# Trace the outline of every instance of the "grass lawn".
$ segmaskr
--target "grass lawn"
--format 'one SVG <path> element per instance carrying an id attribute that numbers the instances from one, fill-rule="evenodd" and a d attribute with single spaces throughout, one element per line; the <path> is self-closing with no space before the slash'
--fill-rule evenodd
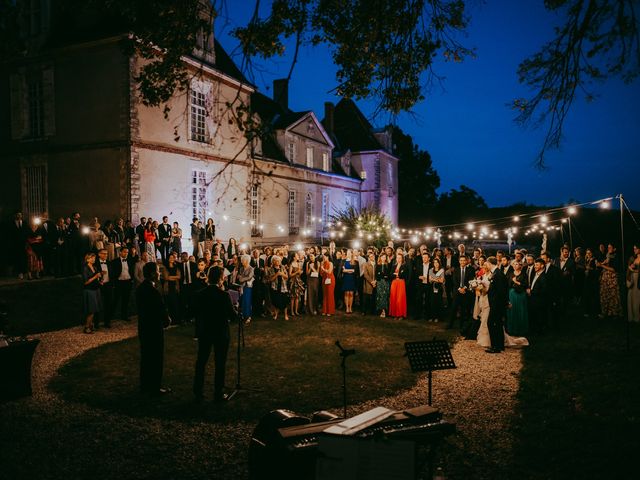
<path id="1" fill-rule="evenodd" d="M 357 354 L 348 359 L 348 404 L 388 395 L 413 385 L 416 380 L 404 355 L 404 341 L 453 337 L 442 326 L 409 320 L 401 321 L 355 315 L 330 317 L 298 317 L 287 322 L 259 320 L 245 328 L 245 348 L 242 352 L 241 385 L 246 389 L 222 408 L 209 401 L 200 406 L 193 403 L 192 385 L 197 343 L 193 338 L 193 326 L 183 326 L 168 330 L 165 335 L 165 357 L 164 384 L 171 387 L 173 392 L 162 397 L 149 399 L 138 393 L 138 372 L 139 346 L 137 338 L 103 346 L 87 352 L 64 366 L 50 385 L 66 399 L 133 416 L 147 416 L 167 419 L 225 421 L 258 419 L 270 410 L 284 408 L 307 413 L 323 409 L 340 407 L 342 403 L 340 357 L 335 342 L 338 338 L 345 347 L 357 349 Z M 227 366 L 227 387 L 234 387 L 236 380 L 235 323 Z M 205 390 L 210 400 L 212 396 L 213 355 L 207 372 Z"/>
<path id="2" fill-rule="evenodd" d="M 637 478 L 638 453 L 640 449 L 640 325 L 631 325 L 632 349 L 626 350 L 625 323 L 578 318 L 568 321 L 549 334 L 536 340 L 524 353 L 524 366 L 522 370 L 516 422 L 518 444 L 516 448 L 514 471 L 520 472 L 524 478 Z"/>

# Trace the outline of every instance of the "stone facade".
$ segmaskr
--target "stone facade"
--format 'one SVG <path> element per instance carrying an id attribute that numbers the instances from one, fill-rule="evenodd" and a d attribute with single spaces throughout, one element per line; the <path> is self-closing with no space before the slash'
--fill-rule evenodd
<path id="1" fill-rule="evenodd" d="M 325 240 L 329 215 L 350 205 L 376 204 L 395 221 L 398 205 L 384 201 L 393 187 L 382 173 L 388 164 L 397 173 L 397 161 L 380 146 L 376 151 L 337 151 L 332 137 L 312 112 L 293 112 L 285 105 L 276 116 L 268 117 L 251 110 L 258 121 L 273 123 L 273 136 L 248 142 L 236 121 L 238 107 L 252 107 L 256 97 L 255 88 L 228 66 L 229 59 L 220 47 L 200 58 L 190 57 L 183 59 L 192 77 L 190 90 L 178 93 L 168 102 L 169 113 L 166 119 L 161 107 L 146 107 L 139 99 L 135 78 L 143 60 L 123 54 L 120 35 L 103 39 L 49 48 L 4 67 L 0 79 L 0 135 L 5 173 L 1 180 L 4 217 L 19 209 L 33 217 L 48 210 L 50 217 L 67 216 L 78 210 L 85 221 L 95 216 L 101 219 L 124 217 L 136 222 L 142 216 L 158 219 L 165 215 L 181 224 L 186 239 L 192 217 L 214 218 L 220 238 L 260 243 Z M 34 175 L 30 167 L 45 166 Z M 42 126 L 36 117 L 42 109 Z M 260 100 L 271 109 L 266 97 Z"/>

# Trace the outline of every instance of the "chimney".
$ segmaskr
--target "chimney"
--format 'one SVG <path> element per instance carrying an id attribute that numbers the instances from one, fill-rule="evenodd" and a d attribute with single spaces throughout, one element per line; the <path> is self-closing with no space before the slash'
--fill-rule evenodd
<path id="1" fill-rule="evenodd" d="M 324 102 L 325 109 L 324 126 L 326 130 L 329 135 L 333 135 L 334 131 L 334 111 L 335 107 L 332 102 Z"/>
<path id="2" fill-rule="evenodd" d="M 288 79 L 278 79 L 274 80 L 273 85 L 273 100 L 281 106 L 284 110 L 288 110 Z"/>

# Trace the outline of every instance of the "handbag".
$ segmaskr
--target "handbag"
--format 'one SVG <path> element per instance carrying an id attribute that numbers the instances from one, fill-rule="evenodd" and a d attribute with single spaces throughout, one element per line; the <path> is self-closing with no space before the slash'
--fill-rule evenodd
<path id="1" fill-rule="evenodd" d="M 331 278 L 327 277 L 324 282 L 324 284 L 329 285 L 331 284 Z"/>

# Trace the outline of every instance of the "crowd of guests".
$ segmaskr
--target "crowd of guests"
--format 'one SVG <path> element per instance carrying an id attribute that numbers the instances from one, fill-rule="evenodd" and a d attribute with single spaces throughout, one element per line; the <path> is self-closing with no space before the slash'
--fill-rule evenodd
<path id="1" fill-rule="evenodd" d="M 146 262 L 158 262 L 160 266 L 159 288 L 174 323 L 191 320 L 190 297 L 207 285 L 207 271 L 213 266 L 223 267 L 225 286 L 238 293 L 243 318 L 249 323 L 254 316 L 290 317 L 304 314 L 329 316 L 342 309 L 346 315 L 357 313 L 403 318 L 408 317 L 435 322 L 444 321 L 452 328 L 457 321 L 464 333 L 485 314 L 488 291 L 484 277 L 487 257 L 480 247 L 468 253 L 464 246 L 429 249 L 426 245 L 411 246 L 357 249 L 339 248 L 332 242 L 327 246 L 311 246 L 295 252 L 289 246 L 253 248 L 230 239 L 223 243 L 217 236 L 213 218 L 203 223 L 195 217 L 189 227 L 191 243 L 188 248 L 182 243 L 183 233 L 178 221 L 170 223 L 166 216 L 159 221 L 143 217 L 137 225 L 123 219 L 100 221 L 95 217 L 83 229 L 79 212 L 53 222 L 45 215 L 27 223 L 17 212 L 9 232 L 14 271 L 19 277 L 36 278 L 45 273 L 60 276 L 81 273 L 85 280 L 85 331 L 92 332 L 102 323 L 107 328 L 114 317 L 128 320 L 131 290 L 143 281 L 142 268 Z M 543 329 L 562 316 L 570 305 L 579 306 L 585 315 L 610 317 L 623 316 L 623 302 L 629 321 L 640 321 L 640 292 L 638 286 L 640 263 L 638 246 L 633 246 L 633 256 L 625 262 L 617 255 L 615 246 L 611 244 L 592 249 L 562 247 L 556 259 L 548 251 L 535 256 L 524 250 L 517 250 L 511 255 L 496 251 L 497 266 L 507 278 L 508 296 L 505 324 L 507 334 L 520 336 Z M 534 279 L 544 273 L 544 279 L 538 282 Z"/>
<path id="2" fill-rule="evenodd" d="M 36 278 L 43 274 L 64 275 L 82 273 L 83 282 L 84 333 L 91 334 L 101 327 L 110 328 L 113 319 L 130 320 L 130 297 L 135 288 L 141 347 L 145 342 L 147 354 L 141 356 L 141 382 L 144 391 L 161 391 L 162 327 L 195 320 L 200 343 L 193 392 L 201 399 L 204 369 L 213 347 L 216 360 L 216 399 L 221 399 L 229 337 L 227 319 L 236 318 L 248 325 L 255 316 L 288 320 L 299 315 L 324 316 L 358 314 L 446 323 L 447 328 L 458 328 L 467 339 L 474 339 L 490 353 L 500 353 L 506 346 L 528 344 L 526 336 L 540 334 L 565 319 L 569 308 L 587 317 L 614 318 L 626 314 L 629 321 L 640 322 L 640 247 L 634 244 L 631 258 L 621 259 L 613 244 L 600 245 L 597 249 L 563 246 L 554 259 L 549 251 L 536 256 L 521 248 L 510 254 L 499 250 L 489 257 L 478 246 L 468 253 L 464 245 L 429 249 L 427 245 L 397 247 L 391 241 L 384 248 L 342 248 L 334 244 L 293 249 L 288 245 L 253 248 L 232 238 L 223 243 L 216 235 L 213 219 L 203 223 L 195 218 L 190 226 L 191 248 L 183 246 L 181 225 L 164 217 L 159 221 L 143 217 L 137 226 L 122 219 L 102 223 L 95 217 L 87 227 L 81 227 L 79 213 L 53 223 L 45 216 L 26 225 L 21 214 L 16 214 L 10 233 L 14 271 L 19 277 Z M 208 306 L 214 299 L 221 308 L 212 311 Z"/>

